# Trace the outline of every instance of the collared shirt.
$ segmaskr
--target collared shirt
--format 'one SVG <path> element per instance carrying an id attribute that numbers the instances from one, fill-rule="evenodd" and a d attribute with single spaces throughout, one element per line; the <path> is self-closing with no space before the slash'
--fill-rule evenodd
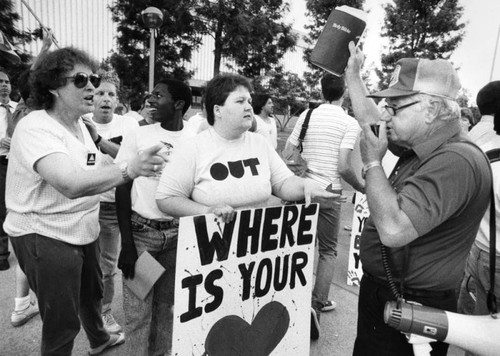
<path id="1" fill-rule="evenodd" d="M 453 289 L 461 278 L 466 258 L 477 232 L 481 219 L 488 204 L 491 179 L 487 161 L 483 153 L 469 143 L 457 142 L 463 139 L 460 133 L 460 126 L 453 128 L 445 127 L 438 130 L 426 141 L 413 147 L 414 154 L 395 168 L 389 179 L 398 194 L 398 203 L 401 209 L 408 217 L 418 233 L 419 237 L 410 243 L 410 253 L 405 281 L 405 287 L 427 290 L 444 290 Z M 364 268 L 367 272 L 381 279 L 386 279 L 380 253 L 380 240 L 371 216 L 366 223 L 360 239 L 361 260 Z M 399 279 L 403 263 L 404 247 L 389 249 L 394 280 Z"/>

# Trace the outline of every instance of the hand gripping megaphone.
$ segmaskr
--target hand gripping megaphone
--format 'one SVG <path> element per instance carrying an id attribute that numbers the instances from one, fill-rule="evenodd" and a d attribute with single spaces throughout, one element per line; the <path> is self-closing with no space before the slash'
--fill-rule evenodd
<path id="1" fill-rule="evenodd" d="M 439 309 L 403 302 L 390 301 L 386 303 L 384 311 L 384 320 L 386 324 L 402 332 L 406 333 L 415 334 L 452 344 L 479 355 L 500 355 L 500 320 L 489 315 L 477 316 L 464 315 L 445 311 Z"/>

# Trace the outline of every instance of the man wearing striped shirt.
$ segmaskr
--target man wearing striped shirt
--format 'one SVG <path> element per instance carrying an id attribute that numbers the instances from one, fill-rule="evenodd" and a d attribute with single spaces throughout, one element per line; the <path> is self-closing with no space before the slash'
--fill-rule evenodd
<path id="1" fill-rule="evenodd" d="M 341 177 L 355 189 L 363 193 L 365 187 L 358 179 L 351 166 L 351 154 L 355 145 L 360 129 L 356 119 L 346 114 L 341 106 L 345 91 L 345 83 L 343 78 L 328 73 L 323 76 L 321 83 L 323 97 L 325 102 L 313 110 L 303 143 L 303 149 L 302 156 L 307 163 L 306 177 L 310 178 L 320 183 L 325 189 L 330 185 L 334 193 L 341 194 L 342 190 Z M 321 208 L 319 212 L 317 231 L 319 258 L 316 270 L 316 279 L 312 295 L 312 303 L 311 338 L 316 340 L 319 336 L 319 313 L 335 309 L 336 303 L 328 299 L 330 286 L 334 273 L 335 261 L 337 254 L 337 242 L 339 229 L 340 211 L 340 203 L 332 203 L 331 206 Z M 298 145 L 298 139 L 307 110 L 300 116 L 286 144 Z"/>

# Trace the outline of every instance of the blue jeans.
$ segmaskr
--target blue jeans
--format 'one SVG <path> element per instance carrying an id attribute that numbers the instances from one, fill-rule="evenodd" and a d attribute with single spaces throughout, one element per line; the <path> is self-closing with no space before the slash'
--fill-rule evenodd
<path id="1" fill-rule="evenodd" d="M 7 260 L 10 254 L 8 246 L 8 236 L 3 228 L 3 224 L 5 220 L 6 216 L 5 194 L 6 182 L 7 162 L 5 156 L 1 156 L 0 159 L 0 260 Z"/>
<path id="2" fill-rule="evenodd" d="M 109 203 L 101 202 L 99 216 L 100 232 L 99 236 L 100 256 L 100 265 L 103 276 L 103 289 L 102 314 L 111 312 L 111 305 L 114 295 L 115 286 L 114 283 L 114 278 L 116 274 L 116 267 L 119 254 L 120 244 L 120 236 L 115 203 Z"/>
<path id="3" fill-rule="evenodd" d="M 473 315 L 488 315 L 489 313 L 486 302 L 487 298 L 487 293 L 490 288 L 490 276 L 489 253 L 480 249 L 476 244 L 473 244 L 469 255 L 467 261 L 464 280 L 461 286 L 459 300 L 459 310 L 467 311 L 467 309 L 464 305 L 468 295 L 467 286 L 467 281 L 471 275 L 475 285 L 475 291 L 476 301 L 474 304 Z M 496 256 L 495 273 L 495 293 L 497 304 L 500 302 L 500 257 Z"/>
<path id="4" fill-rule="evenodd" d="M 150 292 L 143 301 L 135 295 L 127 286 L 123 283 L 123 305 L 126 323 L 125 330 L 127 336 L 126 349 L 126 355 L 135 356 L 158 355 L 170 355 L 172 344 L 173 311 L 174 299 L 176 254 L 178 231 L 178 222 L 168 229 L 160 230 L 151 227 L 137 218 L 137 214 L 133 213 L 131 218 L 132 230 L 135 245 L 139 256 L 145 251 L 149 252 L 166 270 L 153 287 Z"/>
<path id="5" fill-rule="evenodd" d="M 316 269 L 316 276 L 315 283 L 312 294 L 312 304 L 314 308 L 319 308 L 323 302 L 328 301 L 330 286 L 333 279 L 337 254 L 337 244 L 338 240 L 341 204 L 336 201 L 329 206 L 320 208 L 319 212 L 317 230 L 317 236 L 319 257 Z M 334 194 L 342 194 L 342 190 L 334 190 Z"/>
<path id="6" fill-rule="evenodd" d="M 42 330 L 41 354 L 53 356 L 71 356 L 74 340 L 80 329 L 80 320 L 89 340 L 91 348 L 97 347 L 108 341 L 110 337 L 104 328 L 101 316 L 102 276 L 99 266 L 98 242 L 80 246 L 67 243 L 37 234 L 30 234 L 11 238 L 12 245 L 21 267 L 28 279 L 30 287 L 35 293 L 38 299 L 40 314 L 43 323 Z"/>

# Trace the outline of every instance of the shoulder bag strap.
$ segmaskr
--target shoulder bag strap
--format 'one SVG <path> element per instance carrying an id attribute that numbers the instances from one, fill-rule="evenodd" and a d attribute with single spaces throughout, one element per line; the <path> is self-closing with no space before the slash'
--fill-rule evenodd
<path id="1" fill-rule="evenodd" d="M 302 143 L 305 137 L 311 114 L 314 109 L 309 109 L 304 120 L 298 140 L 300 153 L 302 153 L 303 149 Z"/>
<path id="2" fill-rule="evenodd" d="M 495 284 L 495 273 L 496 251 L 496 221 L 495 198 L 493 185 L 491 191 L 490 216 L 490 230 L 489 228 L 490 236 L 490 249 L 489 253 L 490 261 L 490 288 L 488 292 L 487 299 L 487 306 L 490 313 L 496 319 L 497 308 L 496 299 L 494 292 Z M 494 149 L 487 152 L 486 153 L 491 164 L 495 162 L 500 161 L 500 149 Z"/>

